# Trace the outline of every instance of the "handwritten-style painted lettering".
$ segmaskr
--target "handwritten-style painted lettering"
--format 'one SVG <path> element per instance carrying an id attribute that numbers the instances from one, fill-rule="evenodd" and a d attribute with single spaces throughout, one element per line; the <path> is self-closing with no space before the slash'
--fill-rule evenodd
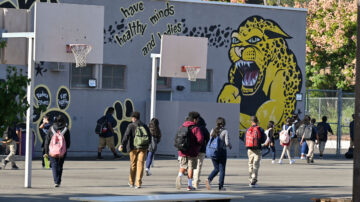
<path id="1" fill-rule="evenodd" d="M 140 12 L 144 11 L 144 3 L 141 1 L 140 1 L 136 3 L 131 5 L 127 8 L 125 8 L 121 7 L 120 10 L 125 18 L 131 17 Z"/>

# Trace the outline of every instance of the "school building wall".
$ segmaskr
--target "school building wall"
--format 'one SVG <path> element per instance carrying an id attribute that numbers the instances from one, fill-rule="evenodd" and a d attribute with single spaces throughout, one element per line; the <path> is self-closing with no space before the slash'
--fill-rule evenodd
<path id="1" fill-rule="evenodd" d="M 216 106 L 210 113 L 206 107 L 221 105 L 226 113 L 220 115 L 230 122 L 236 120 L 237 124 L 227 124 L 233 139 L 237 139 L 238 130 L 243 130 L 248 126 L 250 115 L 259 116 L 261 126 L 266 127 L 268 120 L 274 120 L 279 127 L 292 113 L 304 114 L 304 100 L 296 100 L 296 94 L 305 95 L 305 50 L 306 10 L 289 8 L 272 7 L 244 4 L 232 4 L 194 1 L 112 0 L 53 0 L 52 3 L 71 3 L 105 6 L 104 39 L 104 64 L 125 67 L 122 89 L 102 89 L 103 64 L 95 64 L 92 68 L 92 76 L 97 82 L 97 88 L 86 87 L 73 87 L 74 72 L 70 64 L 62 63 L 37 62 L 35 66 L 34 91 L 35 106 L 44 105 L 47 111 L 34 115 L 32 127 L 35 134 L 35 154 L 39 157 L 43 134 L 38 129 L 44 114 L 54 115 L 63 114 L 67 117 L 71 131 L 72 146 L 69 151 L 69 156 L 95 156 L 97 151 L 98 138 L 94 131 L 96 121 L 105 111 L 107 107 L 114 106 L 116 110 L 115 116 L 117 121 L 115 142 L 118 147 L 122 135 L 130 121 L 130 113 L 135 110 L 141 112 L 141 121 L 148 122 L 149 112 L 151 77 L 151 53 L 160 53 L 160 34 L 169 34 L 189 36 L 205 37 L 209 38 L 207 68 L 210 72 L 209 82 L 191 84 L 187 79 L 172 78 L 170 85 L 158 90 L 158 98 L 173 102 L 158 102 L 156 112 L 160 117 L 160 126 L 165 136 L 159 146 L 159 154 L 171 155 L 176 153 L 171 140 L 184 117 L 189 111 L 197 109 L 207 116 L 208 130 L 212 128 L 219 113 Z M 35 1 L 30 1 L 26 4 L 13 4 L 4 0 L 0 2 L 0 7 L 10 7 L 18 9 L 29 9 Z M 241 72 L 240 69 L 244 69 L 244 65 L 248 65 L 247 71 L 256 70 L 259 78 L 252 89 L 245 86 L 255 78 L 255 74 Z M 129 28 L 133 23 L 137 25 L 137 31 L 130 32 Z M 5 77 L 4 66 L 0 69 L 0 76 Z M 174 115 L 167 112 L 171 109 L 175 110 Z M 193 90 L 200 86 L 201 91 Z M 177 111 L 179 106 L 183 107 L 181 111 Z M 242 145 L 239 141 L 239 153 Z M 253 61 L 247 64 L 242 61 Z M 249 56 L 255 53 L 256 57 Z M 244 58 L 239 58 L 239 53 Z M 229 104 L 218 104 L 224 102 Z M 103 151 L 109 153 L 108 149 Z"/>

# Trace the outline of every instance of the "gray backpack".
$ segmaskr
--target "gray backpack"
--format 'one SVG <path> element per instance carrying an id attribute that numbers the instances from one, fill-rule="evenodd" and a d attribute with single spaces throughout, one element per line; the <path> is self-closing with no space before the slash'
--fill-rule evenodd
<path id="1" fill-rule="evenodd" d="M 313 136 L 312 132 L 313 128 L 313 126 L 311 125 L 307 125 L 306 127 L 305 125 L 303 136 L 305 140 L 310 140 Z"/>

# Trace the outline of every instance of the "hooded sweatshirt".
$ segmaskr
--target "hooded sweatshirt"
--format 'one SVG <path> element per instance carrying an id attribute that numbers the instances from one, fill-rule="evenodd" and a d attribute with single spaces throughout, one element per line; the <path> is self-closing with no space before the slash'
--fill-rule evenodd
<path id="1" fill-rule="evenodd" d="M 178 155 L 181 156 L 193 157 L 197 157 L 201 146 L 204 140 L 204 139 L 203 135 L 202 135 L 199 127 L 195 125 L 195 123 L 191 121 L 185 121 L 182 126 L 183 127 L 185 127 L 196 126 L 192 128 L 192 133 L 190 136 L 190 149 L 187 151 L 186 152 L 178 151 Z"/>

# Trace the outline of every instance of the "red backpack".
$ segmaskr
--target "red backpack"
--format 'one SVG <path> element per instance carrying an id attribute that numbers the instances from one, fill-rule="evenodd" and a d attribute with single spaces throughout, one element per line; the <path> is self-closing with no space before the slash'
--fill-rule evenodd
<path id="1" fill-rule="evenodd" d="M 261 133 L 259 127 L 259 126 L 253 126 L 249 128 L 246 133 L 246 139 L 245 146 L 248 148 L 257 148 L 259 147 L 261 143 L 260 141 L 261 137 Z"/>

